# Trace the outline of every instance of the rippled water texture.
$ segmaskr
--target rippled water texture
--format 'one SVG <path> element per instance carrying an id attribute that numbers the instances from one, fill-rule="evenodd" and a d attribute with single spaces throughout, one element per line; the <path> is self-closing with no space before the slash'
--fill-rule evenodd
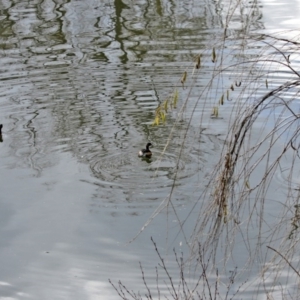
<path id="1" fill-rule="evenodd" d="M 179 80 L 186 67 L 191 65 L 199 51 L 209 48 L 212 42 L 223 34 L 227 2 L 149 0 L 135 1 L 50 1 L 0 1 L 0 123 L 4 125 L 0 147 L 1 164 L 0 169 L 1 186 L 0 201 L 0 299 L 120 299 L 107 281 L 125 279 L 130 287 L 137 290 L 143 287 L 138 262 L 142 261 L 152 285 L 156 280 L 154 267 L 158 259 L 150 240 L 152 235 L 165 255 L 174 247 L 179 251 L 185 251 L 184 238 L 178 226 L 178 217 L 185 219 L 206 184 L 223 144 L 229 117 L 210 119 L 211 106 L 204 105 L 199 94 L 208 83 L 213 66 L 208 54 L 199 80 L 189 96 L 191 101 L 184 111 L 178 124 L 179 109 L 169 110 L 166 125 L 152 126 L 155 110 L 173 91 L 176 85 L 179 92 L 179 108 L 186 99 L 189 89 L 181 87 Z M 264 0 L 245 5 L 245 12 L 235 13 L 228 33 L 236 38 L 244 30 L 254 31 L 266 29 L 265 18 L 281 15 L 280 10 L 266 2 L 269 12 L 264 10 Z M 171 191 L 174 208 L 157 216 L 134 243 L 127 244 L 139 231 L 155 210 Z M 149 140 L 154 145 L 152 158 L 148 160 L 138 158 L 137 153 Z M 232 59 L 237 47 L 232 41 L 228 46 L 228 59 Z M 193 222 L 186 221 L 187 233 L 193 228 Z M 170 261 L 170 271 L 177 271 L 176 264 Z M 205 99 L 214 99 L 215 93 L 205 95 Z M 247 23 L 247 15 L 250 11 L 254 17 Z M 191 112 L 195 113 L 192 123 L 188 123 Z M 186 147 L 180 149 L 184 138 Z"/>

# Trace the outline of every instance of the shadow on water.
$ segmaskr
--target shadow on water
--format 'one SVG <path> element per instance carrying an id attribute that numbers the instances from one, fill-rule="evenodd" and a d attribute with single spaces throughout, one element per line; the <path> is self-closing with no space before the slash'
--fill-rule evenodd
<path id="1" fill-rule="evenodd" d="M 0 142 L 3 142 L 3 138 L 2 133 L 3 124 L 0 124 Z"/>

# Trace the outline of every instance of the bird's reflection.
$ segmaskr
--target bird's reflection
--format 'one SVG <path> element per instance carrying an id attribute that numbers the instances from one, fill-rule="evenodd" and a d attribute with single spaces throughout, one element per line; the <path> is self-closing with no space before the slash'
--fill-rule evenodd
<path id="1" fill-rule="evenodd" d="M 146 157 L 142 157 L 142 159 L 140 160 L 147 162 L 149 165 L 152 161 L 151 158 Z"/>

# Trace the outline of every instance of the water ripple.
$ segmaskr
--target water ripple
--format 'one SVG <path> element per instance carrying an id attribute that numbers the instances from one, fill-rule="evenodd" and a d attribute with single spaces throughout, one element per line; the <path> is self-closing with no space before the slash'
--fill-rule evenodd
<path id="1" fill-rule="evenodd" d="M 152 200 L 162 200 L 168 195 L 173 187 L 175 187 L 173 197 L 178 201 L 185 201 L 191 197 L 191 192 L 207 174 L 211 160 L 209 157 L 216 148 L 222 141 L 212 139 L 211 137 L 206 136 L 194 143 L 186 142 L 184 150 L 179 157 L 180 146 L 175 144 L 170 147 L 162 156 L 160 151 L 156 149 L 152 149 L 153 155 L 151 159 L 146 159 L 137 157 L 137 153 L 128 149 L 120 149 L 119 154 L 115 151 L 111 154 L 104 155 L 96 151 L 86 157 L 89 162 L 90 168 L 93 174 L 98 180 L 92 184 L 99 186 L 99 197 L 104 200 L 111 202 L 123 202 L 124 200 L 128 202 L 136 201 L 140 202 Z M 178 139 L 177 143 L 181 142 Z"/>

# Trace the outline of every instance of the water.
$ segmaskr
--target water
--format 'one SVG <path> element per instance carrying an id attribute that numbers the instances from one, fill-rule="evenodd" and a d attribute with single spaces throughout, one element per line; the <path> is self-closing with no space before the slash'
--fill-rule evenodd
<path id="1" fill-rule="evenodd" d="M 179 81 L 185 68 L 189 66 L 199 52 L 211 48 L 211 42 L 222 35 L 226 3 L 212 4 L 205 1 L 139 1 L 134 3 L 117 1 L 1 1 L 0 36 L 0 121 L 3 125 L 3 141 L 0 145 L 1 164 L 0 229 L 0 299 L 120 299 L 109 283 L 108 278 L 115 282 L 120 279 L 131 288 L 138 290 L 144 288 L 138 262 L 142 262 L 150 285 L 155 285 L 155 269 L 158 259 L 150 239 L 152 235 L 162 254 L 168 258 L 170 271 L 174 273 L 178 270 L 173 259 L 172 248 L 188 254 L 185 238 L 178 225 L 178 219 L 187 220 L 184 228 L 188 237 L 194 226 L 196 216 L 187 218 L 207 182 L 224 142 L 229 117 L 225 110 L 230 111 L 230 102 L 224 109 L 224 117 L 214 120 L 210 118 L 211 106 L 197 105 L 184 150 L 178 158 L 188 119 L 203 87 L 207 85 L 213 64 L 207 59 L 196 87 L 192 90 L 191 101 L 183 115 L 183 121 L 176 126 L 165 154 L 161 155 L 179 111 L 175 109 L 169 112 L 165 126 L 153 127 L 154 112 L 159 103 L 165 100 L 177 86 L 179 93 L 179 106 L 183 103 L 190 89 L 183 89 Z M 290 11 L 289 24 L 282 17 L 281 6 L 272 6 L 268 0 L 245 7 L 245 12 L 235 14 L 229 33 L 237 37 L 242 30 L 278 30 L 289 26 L 298 19 L 296 10 Z M 129 243 L 172 190 L 175 175 L 177 179 L 172 196 L 174 206 L 158 214 L 133 243 Z M 137 153 L 149 140 L 154 144 L 152 160 L 146 161 L 138 158 Z M 248 10 L 253 10 L 257 17 L 246 23 Z M 285 174 L 276 176 L 276 181 L 285 184 Z M 213 92 L 204 96 L 209 99 L 216 97 Z M 234 45 L 229 46 L 227 55 L 233 51 Z M 249 51 L 255 57 L 256 51 L 250 47 Z M 162 285 L 161 290 L 166 292 L 166 287 Z"/>

